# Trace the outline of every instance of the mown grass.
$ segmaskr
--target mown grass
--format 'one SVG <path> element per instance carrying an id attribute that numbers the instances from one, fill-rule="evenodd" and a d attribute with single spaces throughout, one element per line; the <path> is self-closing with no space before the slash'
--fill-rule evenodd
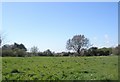
<path id="1" fill-rule="evenodd" d="M 118 57 L 116 56 L 103 56 L 97 57 L 93 56 L 95 57 L 3 57 L 2 60 L 2 79 L 5 80 L 117 80 L 118 78 Z"/>

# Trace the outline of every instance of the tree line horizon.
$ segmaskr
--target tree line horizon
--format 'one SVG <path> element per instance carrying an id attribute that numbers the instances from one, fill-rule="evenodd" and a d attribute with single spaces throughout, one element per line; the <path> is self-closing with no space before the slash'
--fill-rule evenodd
<path id="1" fill-rule="evenodd" d="M 6 44 L 1 47 L 2 49 L 2 56 L 4 57 L 8 56 L 17 57 L 23 57 L 38 56 L 107 56 L 115 54 L 113 55 L 119 55 L 120 53 L 120 44 L 117 44 L 119 45 L 113 48 L 114 47 L 102 47 L 104 48 L 93 47 L 89 41 L 90 40 L 83 35 L 79 34 L 80 35 L 74 35 L 72 39 L 68 39 L 66 43 L 66 49 L 69 50 L 69 51 L 62 52 L 57 53 L 53 52 L 49 49 L 46 50 L 42 52 L 38 51 L 39 50 L 38 47 L 35 46 L 31 47 L 30 51 L 28 52 L 27 53 L 27 49 L 24 44 L 20 43 L 22 44 L 15 43 L 10 45 Z M 0 36 L 0 47 L 2 43 L 2 38 Z M 73 52 L 70 51 L 71 49 Z"/>

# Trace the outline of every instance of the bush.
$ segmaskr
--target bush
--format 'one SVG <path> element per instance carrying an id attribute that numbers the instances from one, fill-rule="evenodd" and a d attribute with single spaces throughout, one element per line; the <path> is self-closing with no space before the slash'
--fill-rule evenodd
<path id="1" fill-rule="evenodd" d="M 15 55 L 12 50 L 2 50 L 2 55 L 3 57 L 8 56 L 10 56 L 14 57 Z"/>
<path id="2" fill-rule="evenodd" d="M 13 49 L 15 50 L 8 49 L 10 50 L 2 50 L 2 55 L 3 57 L 7 56 L 16 57 L 24 57 L 28 54 L 23 50 L 19 49 Z"/>
<path id="3" fill-rule="evenodd" d="M 25 57 L 27 54 L 24 50 L 16 48 L 16 49 L 13 50 L 15 55 L 18 57 Z"/>

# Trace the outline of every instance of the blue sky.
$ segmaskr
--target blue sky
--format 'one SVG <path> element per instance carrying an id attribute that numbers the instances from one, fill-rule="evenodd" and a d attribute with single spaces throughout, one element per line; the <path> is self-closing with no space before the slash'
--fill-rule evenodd
<path id="1" fill-rule="evenodd" d="M 45 51 L 43 50 L 49 49 L 56 52 L 66 51 L 66 41 L 70 38 L 77 34 L 84 34 L 90 41 L 94 46 L 103 47 L 108 47 L 115 46 L 118 42 L 118 3 L 116 2 L 103 2 L 105 3 L 99 2 L 68 2 L 62 3 L 58 2 L 51 2 L 47 3 L 41 2 L 25 2 L 21 2 L 17 3 L 2 3 L 2 31 L 6 34 L 7 44 L 12 44 L 15 42 L 19 43 L 23 43 L 28 49 L 29 50 L 32 46 L 36 46 L 38 47 L 40 51 Z"/>

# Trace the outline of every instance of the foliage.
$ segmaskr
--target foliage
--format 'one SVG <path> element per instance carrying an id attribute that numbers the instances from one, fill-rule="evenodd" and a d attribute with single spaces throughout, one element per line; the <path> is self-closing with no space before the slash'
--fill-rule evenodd
<path id="1" fill-rule="evenodd" d="M 16 57 L 25 57 L 26 53 L 24 50 L 17 48 L 16 47 L 13 51 Z"/>
<path id="2" fill-rule="evenodd" d="M 14 57 L 15 56 L 12 50 L 2 50 L 2 56 L 4 57 L 5 56 L 9 56 Z"/>
<path id="3" fill-rule="evenodd" d="M 22 58 L 14 57 L 6 57 L 2 58 L 2 79 L 5 80 L 117 80 L 118 78 L 118 56 L 103 56 L 95 57 L 97 56 L 94 56 L 90 57 L 20 57 Z"/>
<path id="4" fill-rule="evenodd" d="M 88 56 L 107 56 L 111 55 L 112 51 L 112 48 L 104 48 L 106 47 L 102 48 L 99 48 L 99 49 L 96 47 L 92 47 L 87 50 L 89 51 L 85 51 L 87 52 L 83 55 Z"/>
<path id="5" fill-rule="evenodd" d="M 15 44 L 13 45 L 12 49 L 17 49 L 15 48 L 21 49 L 25 51 L 27 51 L 27 48 L 22 44 L 13 43 Z"/>
<path id="6" fill-rule="evenodd" d="M 120 55 L 120 43 L 119 45 L 114 48 L 113 48 L 112 52 L 114 53 L 112 54 L 119 55 Z"/>
<path id="7" fill-rule="evenodd" d="M 53 56 L 52 52 L 48 49 L 42 53 L 45 55 L 48 56 Z"/>
<path id="8" fill-rule="evenodd" d="M 73 50 L 77 52 L 79 55 L 80 53 L 82 48 L 87 47 L 88 47 L 89 41 L 87 38 L 86 39 L 84 35 L 76 35 L 74 36 L 73 37 L 73 38 L 68 40 L 67 43 L 66 48 L 69 50 Z"/>
<path id="9" fill-rule="evenodd" d="M 49 49 L 48 49 L 43 52 L 38 52 L 38 48 L 34 46 L 31 48 L 31 52 L 26 52 L 26 50 L 27 50 L 23 44 L 19 44 L 15 43 L 12 45 L 7 45 L 7 44 L 2 46 L 2 55 L 3 57 L 7 56 L 16 57 L 24 57 L 39 56 L 59 56 L 57 57 L 62 56 L 110 56 L 111 54 L 115 55 L 119 55 L 120 53 L 120 45 L 116 46 L 118 47 L 112 48 L 105 48 L 107 47 L 100 48 L 96 47 L 92 47 L 85 49 L 83 46 L 80 50 L 80 53 L 72 52 L 63 52 L 57 53 L 53 52 Z"/>
<path id="10" fill-rule="evenodd" d="M 27 50 L 23 44 L 20 44 L 20 45 L 16 43 L 13 44 L 15 45 L 7 45 L 7 44 L 2 46 L 2 54 L 3 58 L 5 56 L 9 56 L 16 57 L 14 56 L 20 57 L 24 57 L 26 54 L 26 50 Z"/>
<path id="11" fill-rule="evenodd" d="M 7 44 L 2 46 L 2 50 L 12 50 L 13 46 L 14 45 L 9 45 Z"/>
<path id="12" fill-rule="evenodd" d="M 32 55 L 38 56 L 36 55 L 38 55 L 38 51 L 39 49 L 35 46 L 33 46 L 30 50 Z"/>

